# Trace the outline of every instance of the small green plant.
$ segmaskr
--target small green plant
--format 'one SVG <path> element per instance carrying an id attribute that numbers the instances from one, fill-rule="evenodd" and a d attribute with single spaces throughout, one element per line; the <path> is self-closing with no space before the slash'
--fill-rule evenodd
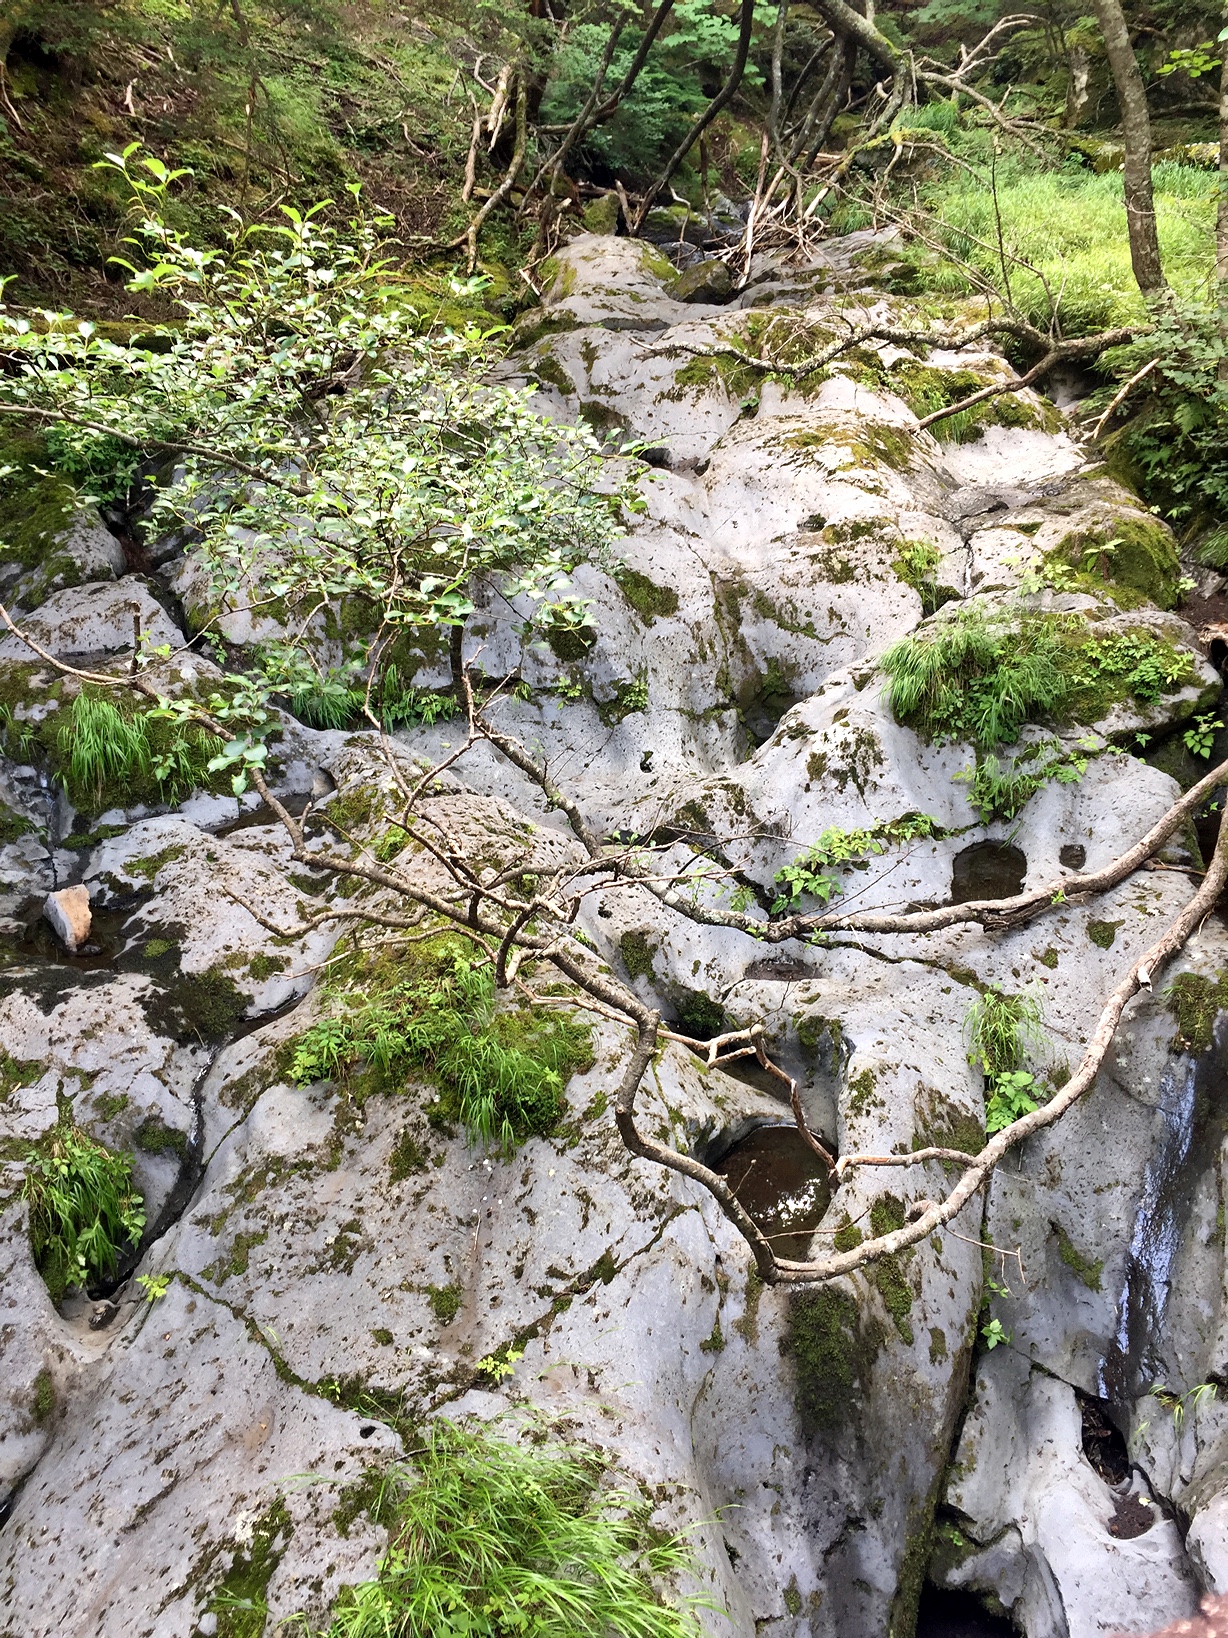
<path id="1" fill-rule="evenodd" d="M 142 1289 L 148 1302 L 152 1304 L 165 1296 L 173 1280 L 173 1275 L 168 1273 L 149 1275 L 140 1275 L 136 1276 L 136 1282 Z"/>
<path id="2" fill-rule="evenodd" d="M 1089 756 L 1083 751 L 1066 751 L 1055 741 L 1041 741 L 1029 747 L 1010 763 L 1001 762 L 989 752 L 955 776 L 956 780 L 967 783 L 969 801 L 985 824 L 996 818 L 1013 819 L 1034 795 L 1050 778 L 1059 783 L 1074 783 L 1086 772 Z"/>
<path id="3" fill-rule="evenodd" d="M 830 826 L 806 851 L 776 873 L 774 880 L 778 895 L 772 907 L 773 915 L 789 910 L 802 896 L 811 896 L 826 904 L 843 891 L 840 881 L 832 872 L 832 867 L 865 868 L 869 856 L 882 854 L 888 846 L 934 835 L 938 823 L 931 815 L 913 814 L 871 829 L 845 829 Z"/>
<path id="4" fill-rule="evenodd" d="M 1213 1399 L 1217 1396 L 1218 1386 L 1215 1382 L 1203 1382 L 1183 1395 L 1163 1384 L 1154 1384 L 1148 1391 L 1167 1410 L 1171 1413 L 1176 1431 L 1180 1434 L 1188 1408 L 1196 1409 L 1205 1399 Z"/>
<path id="5" fill-rule="evenodd" d="M 979 1066 L 987 1078 L 992 1079 L 1021 1068 L 1029 1039 L 1037 1037 L 1041 1021 L 1041 1010 L 1036 998 L 1025 994 L 1008 995 L 995 985 L 990 985 L 974 1000 L 968 1010 L 965 1022 L 970 1041 L 969 1062 Z"/>
<path id="6" fill-rule="evenodd" d="M 524 1357 L 524 1349 L 508 1348 L 505 1352 L 486 1356 L 478 1360 L 475 1368 L 484 1374 L 493 1382 L 498 1384 L 514 1374 L 515 1367 Z"/>
<path id="7" fill-rule="evenodd" d="M 34 1260 L 54 1299 L 59 1301 L 67 1291 L 115 1274 L 122 1247 L 137 1243 L 145 1223 L 142 1198 L 131 1189 L 131 1155 L 113 1153 L 72 1122 L 62 1122 L 42 1147 L 28 1151 L 22 1194 L 28 1203 L 30 1239 Z"/>
<path id="8" fill-rule="evenodd" d="M 1041 1010 L 1036 998 L 1023 994 L 1008 996 L 997 985 L 988 987 L 970 1006 L 965 1020 L 970 1039 L 969 1062 L 981 1068 L 986 1080 L 986 1133 L 990 1136 L 1040 1106 L 1035 1095 L 1040 1086 L 1033 1075 L 1022 1067 L 1028 1043 L 1040 1034 Z"/>
<path id="9" fill-rule="evenodd" d="M 981 1335 L 987 1350 L 992 1350 L 1001 1344 L 1009 1344 L 1012 1339 L 1011 1334 L 1006 1331 L 999 1319 L 991 1317 L 981 1328 Z"/>
<path id="10" fill-rule="evenodd" d="M 610 1484 L 609 1458 L 599 1451 L 552 1443 L 536 1422 L 526 1430 L 534 1442 L 521 1447 L 484 1425 L 430 1422 L 411 1466 L 392 1469 L 382 1485 L 376 1508 L 391 1543 L 375 1579 L 346 1590 L 335 1611 L 328 1638 L 663 1638 L 701 1638 L 692 1609 L 662 1604 L 653 1584 L 692 1569 L 692 1556 L 681 1537 L 664 1535 L 651 1527 L 651 1505 L 639 1493 Z"/>
<path id="11" fill-rule="evenodd" d="M 560 1116 L 566 1079 L 591 1058 L 590 1031 L 562 1014 L 518 1007 L 496 1008 L 493 972 L 489 964 L 475 965 L 456 940 L 442 935 L 437 943 L 416 947 L 416 959 L 405 967 L 389 962 L 359 988 L 341 992 L 346 1011 L 320 1020 L 298 1040 L 290 1074 L 298 1084 L 347 1076 L 356 1090 L 398 1088 L 413 1071 L 427 1071 L 440 1085 L 442 1113 L 460 1119 L 472 1140 L 496 1145 L 508 1152 L 524 1137 L 553 1130 Z"/>
<path id="12" fill-rule="evenodd" d="M 1184 745 L 1191 754 L 1204 760 L 1209 759 L 1212 752 L 1216 732 L 1224 728 L 1224 722 L 1214 717 L 1214 713 L 1208 713 L 1195 717 L 1193 724 L 1184 731 L 1183 736 Z"/>
<path id="13" fill-rule="evenodd" d="M 986 1135 L 990 1136 L 1010 1125 L 1016 1120 L 1038 1108 L 1039 1104 L 1034 1095 L 1039 1086 L 1030 1071 L 1014 1070 L 1001 1073 L 991 1081 L 986 1100 Z"/>

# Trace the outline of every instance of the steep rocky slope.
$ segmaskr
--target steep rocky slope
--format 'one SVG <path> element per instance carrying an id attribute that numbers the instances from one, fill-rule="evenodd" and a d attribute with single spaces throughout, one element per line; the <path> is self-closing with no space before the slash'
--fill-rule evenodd
<path id="1" fill-rule="evenodd" d="M 398 1431 L 437 1411 L 490 1417 L 523 1400 L 556 1415 L 652 1492 L 664 1523 L 695 1522 L 712 1634 L 837 1638 L 911 1634 L 922 1582 L 974 1591 L 1032 1638 L 1150 1631 L 1228 1584 L 1228 1488 L 1217 1399 L 1172 1400 L 1220 1377 L 1225 1330 L 1218 991 L 1205 985 L 1200 1054 L 1177 1050 L 1178 1025 L 1159 993 L 1133 1006 L 1095 1091 L 1053 1131 L 1033 1139 L 946 1232 L 839 1285 L 793 1295 L 760 1286 L 747 1249 L 702 1190 L 624 1152 L 607 1103 L 627 1040 L 601 1021 L 560 1130 L 503 1158 L 428 1123 L 429 1087 L 357 1102 L 333 1084 L 292 1085 L 289 1044 L 317 1017 L 336 927 L 290 942 L 269 931 L 336 890 L 295 870 L 281 829 L 228 798 L 195 796 L 176 814 L 117 807 L 82 830 L 33 770 L 5 763 L 3 795 L 29 828 L 3 847 L 10 924 L 0 1014 L 5 1185 L 0 1577 L 8 1633 L 175 1635 L 229 1630 L 221 1590 L 278 1619 L 301 1609 L 321 1620 L 341 1584 L 373 1574 L 385 1537 L 364 1513 L 362 1481 L 398 1450 Z M 522 610 L 490 591 L 468 635 L 487 672 L 523 682 L 498 708 L 605 833 L 674 831 L 678 858 L 714 841 L 757 890 L 826 829 L 932 815 L 934 833 L 876 856 L 845 885 L 857 908 L 946 902 L 962 872 L 990 893 L 994 869 L 1032 887 L 1109 861 L 1175 799 L 1182 726 L 1215 704 L 1220 682 L 1172 605 L 1178 564 L 1168 536 L 1102 468 L 1090 468 L 1050 405 L 1025 393 L 966 442 L 938 444 L 907 405 L 919 360 L 883 344 L 800 383 L 717 350 L 749 314 L 741 346 L 769 346 L 771 321 L 801 314 L 830 328 L 899 306 L 862 282 L 857 237 L 803 270 L 760 264 L 733 308 L 675 300 L 662 257 L 631 241 L 586 235 L 559 252 L 541 310 L 524 318 L 506 372 L 536 381 L 559 415 L 581 415 L 646 447 L 643 510 L 612 563 L 577 573 L 593 627 L 575 646 L 525 643 Z M 1042 998 L 1045 1040 L 1036 1065 L 1057 1084 L 1077 1061 L 1104 993 L 1192 892 L 1193 834 L 1111 893 L 992 937 L 980 928 L 775 947 L 693 922 L 631 885 L 590 900 L 584 929 L 615 967 L 694 1031 L 765 1019 L 778 1057 L 802 1082 L 809 1121 L 844 1153 L 980 1135 L 985 1093 L 968 1060 L 968 1004 L 989 983 Z M 1097 635 L 1142 633 L 1185 667 L 1150 699 L 1107 685 L 1077 726 L 1023 729 L 1023 744 L 1054 746 L 1082 775 L 1044 784 L 1012 820 L 983 823 L 969 801 L 969 745 L 931 743 L 894 719 L 878 659 L 891 642 L 967 607 L 1008 608 L 1026 606 Z M 32 1263 L 19 1187 L 25 1152 L 69 1107 L 94 1134 L 133 1153 L 149 1222 L 138 1271 L 178 1276 L 155 1303 L 128 1279 L 99 1314 L 84 1297 L 54 1306 Z M 133 606 L 170 638 L 206 595 L 190 557 L 167 553 L 155 577 L 94 580 L 94 545 L 29 623 L 53 654 L 125 650 Z M 538 793 L 484 747 L 464 759 L 430 798 L 440 827 L 525 870 L 564 856 L 575 844 Z M 644 1088 L 646 1120 L 706 1156 L 788 1107 L 669 1045 Z M 370 792 L 387 776 L 368 735 L 313 732 L 286 720 L 278 788 L 371 820 Z M 90 963 L 33 944 L 16 912 L 31 896 L 79 877 L 114 915 L 112 942 Z M 890 1224 L 945 1183 L 934 1166 L 846 1183 L 819 1236 Z M 64 708 L 47 670 L 6 637 L 19 723 Z M 1114 543 L 1108 579 L 1025 576 L 1088 540 Z M 1209 918 L 1182 964 L 1216 982 L 1227 936 Z M 407 758 L 446 755 L 455 734 L 445 721 L 399 735 Z M 1001 376 L 1002 358 L 932 354 L 922 368 Z M 521 1356 L 498 1387 L 474 1365 L 513 1346 Z M 416 681 L 445 687 L 446 668 L 427 657 Z M 1144 733 L 1163 755 L 1115 754 Z M 253 634 L 243 610 L 226 629 L 237 645 Z"/>

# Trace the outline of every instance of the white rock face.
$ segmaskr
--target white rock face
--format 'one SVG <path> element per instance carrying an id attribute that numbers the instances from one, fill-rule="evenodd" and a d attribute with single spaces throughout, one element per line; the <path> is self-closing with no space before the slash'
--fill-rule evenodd
<path id="1" fill-rule="evenodd" d="M 627 1154 L 608 1107 L 626 1052 L 625 1034 L 601 1019 L 559 1131 L 503 1158 L 429 1122 L 433 1088 L 415 1081 L 357 1102 L 330 1084 L 291 1085 L 295 1041 L 336 1003 L 318 987 L 344 949 L 335 923 L 290 935 L 298 918 L 350 901 L 253 808 L 198 795 L 185 812 L 117 823 L 86 857 L 54 856 L 118 927 L 114 963 L 85 973 L 25 957 L 0 967 L 4 1195 L 0 1261 L 8 1317 L 0 1328 L 0 1588 L 15 1634 L 207 1634 L 212 1599 L 265 1543 L 267 1632 L 299 1610 L 321 1625 L 340 1586 L 374 1574 L 387 1537 L 341 1494 L 401 1450 L 391 1423 L 536 1406 L 657 1497 L 660 1525 L 693 1525 L 709 1638 L 911 1638 L 921 1582 L 973 1591 L 1030 1638 L 1100 1638 L 1158 1628 L 1228 1582 L 1228 1406 L 1197 1385 L 1228 1380 L 1227 1133 L 1216 1092 L 1228 1052 L 1179 1053 L 1164 978 L 1131 1006 L 1096 1086 L 1056 1129 L 1031 1139 L 951 1225 L 906 1253 L 809 1293 L 761 1288 L 745 1246 L 704 1190 Z M 505 376 L 536 380 L 552 411 L 616 429 L 663 452 L 640 471 L 645 505 L 613 560 L 574 575 L 593 608 L 592 644 L 560 653 L 523 635 L 524 608 L 483 589 L 465 640 L 487 670 L 527 685 L 496 707 L 603 831 L 662 835 L 676 869 L 714 851 L 745 889 L 770 904 L 775 874 L 831 827 L 859 828 L 928 813 L 935 832 L 841 873 L 842 903 L 862 909 L 945 903 L 986 842 L 1027 887 L 1070 881 L 1122 853 L 1172 804 L 1184 724 L 1215 704 L 1220 684 L 1180 617 L 1084 580 L 1025 593 L 1026 606 L 1109 635 L 1154 631 L 1188 658 L 1183 682 L 1146 699 L 1110 689 L 1097 722 L 1025 726 L 1011 756 L 1047 743 L 1087 759 L 1079 778 L 1045 783 L 1011 819 L 984 823 L 969 801 L 970 745 L 929 743 L 893 716 L 879 659 L 891 643 L 967 603 L 1000 611 L 1054 552 L 1156 524 L 1082 453 L 1039 398 L 1019 395 L 1036 420 L 953 446 L 918 428 L 896 347 L 794 382 L 745 366 L 746 317 L 851 318 L 896 310 L 856 269 L 873 236 L 851 235 L 803 270 L 758 260 L 737 308 L 678 303 L 656 252 L 606 234 L 564 247 L 543 310 L 523 317 Z M 968 1007 L 991 984 L 1044 1004 L 1033 1069 L 1054 1086 L 1078 1063 L 1105 995 L 1193 893 L 1198 844 L 1186 833 L 1148 870 L 1093 901 L 1062 898 L 1026 927 L 774 944 L 694 922 L 626 882 L 587 898 L 580 924 L 605 961 L 669 1016 L 762 1020 L 816 1127 L 844 1153 L 981 1143 L 984 1079 L 968 1062 Z M 91 1331 L 85 1298 L 54 1307 L 32 1263 L 20 1189 L 26 1153 L 66 1112 L 113 1148 L 130 1151 L 150 1225 L 138 1270 L 170 1279 L 154 1304 L 123 1272 L 110 1324 Z M 539 872 L 580 855 L 558 812 L 482 745 L 424 803 L 432 832 L 508 870 Z M 765 1090 L 704 1067 L 673 1043 L 655 1061 L 640 1099 L 643 1123 L 690 1153 L 788 1110 Z M 182 641 L 150 590 L 132 578 L 55 594 L 30 622 L 55 654 L 125 651 L 134 599 L 155 641 Z M 338 808 L 360 832 L 382 772 L 369 735 L 316 734 L 289 723 L 277 750 L 281 788 Z M 833 1200 L 816 1247 L 883 1231 L 951 1182 L 934 1163 L 852 1176 Z M 1116 1491 L 1089 1460 L 1082 1407 L 1110 1401 L 1134 1465 Z M 1228 934 L 1210 917 L 1181 958 L 1217 1008 Z M 407 759 L 448 754 L 458 730 L 445 720 L 400 736 Z M 193 608 L 207 595 L 191 546 L 166 572 Z M 1002 377 L 1006 361 L 980 351 L 924 362 Z M 498 1388 L 474 1364 L 511 1343 L 523 1356 Z M 239 644 L 273 634 L 240 605 L 225 630 Z M 424 885 L 442 885 L 441 866 L 414 842 L 403 855 Z M 1161 747 L 1161 768 L 1128 753 L 1140 731 Z M 439 654 L 424 657 L 418 685 L 447 686 Z M 919 547 L 932 568 L 923 599 L 907 555 Z"/>

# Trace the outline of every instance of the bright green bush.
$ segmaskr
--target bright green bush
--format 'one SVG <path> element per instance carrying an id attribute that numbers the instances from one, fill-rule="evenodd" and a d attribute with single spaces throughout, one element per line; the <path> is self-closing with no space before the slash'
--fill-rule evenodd
<path id="1" fill-rule="evenodd" d="M 664 1604 L 655 1584 L 691 1569 L 692 1555 L 680 1536 L 664 1536 L 651 1528 L 651 1504 L 631 1490 L 610 1486 L 608 1457 L 592 1449 L 541 1442 L 521 1446 L 483 1426 L 438 1420 L 424 1430 L 413 1465 L 392 1470 L 375 1508 L 391 1539 L 376 1579 L 346 1590 L 335 1612 L 329 1638 L 693 1638 L 701 1637 L 691 1610 Z"/>
<path id="2" fill-rule="evenodd" d="M 28 1151 L 22 1194 L 28 1203 L 30 1239 L 34 1260 L 54 1300 L 60 1300 L 68 1290 L 114 1274 L 122 1247 L 137 1243 L 145 1223 L 141 1197 L 131 1189 L 131 1155 L 113 1153 L 74 1123 L 63 1122 L 41 1148 Z"/>

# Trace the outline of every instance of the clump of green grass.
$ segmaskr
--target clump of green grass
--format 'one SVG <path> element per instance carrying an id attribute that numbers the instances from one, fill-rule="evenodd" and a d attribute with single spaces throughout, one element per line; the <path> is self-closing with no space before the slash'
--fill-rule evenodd
<path id="1" fill-rule="evenodd" d="M 701 1638 L 691 1608 L 667 1606 L 657 1595 L 655 1582 L 691 1569 L 693 1557 L 682 1538 L 664 1536 L 650 1528 L 651 1505 L 636 1493 L 608 1485 L 608 1457 L 591 1449 L 547 1443 L 522 1447 L 481 1426 L 439 1420 L 426 1429 L 414 1465 L 392 1469 L 375 1504 L 391 1543 L 375 1579 L 346 1590 L 334 1614 L 329 1638 L 513 1638 Z"/>
<path id="2" fill-rule="evenodd" d="M 115 1274 L 122 1247 L 137 1243 L 145 1223 L 142 1198 L 131 1189 L 131 1155 L 111 1152 L 76 1124 L 63 1122 L 42 1147 L 28 1151 L 22 1193 L 28 1204 L 30 1239 L 34 1260 L 54 1300 L 60 1301 L 67 1291 Z"/>
<path id="3" fill-rule="evenodd" d="M 354 684 L 352 669 L 305 677 L 285 691 L 292 711 L 303 723 L 318 729 L 343 729 L 366 722 L 367 687 Z M 390 732 L 398 728 L 432 724 L 452 718 L 461 707 L 452 694 L 418 688 L 401 677 L 396 662 L 390 663 L 370 694 L 370 709 L 384 729 Z"/>
<path id="4" fill-rule="evenodd" d="M 1040 1037 L 1041 1009 L 1035 998 L 1026 994 L 1008 995 L 994 984 L 980 994 L 967 1011 L 966 1024 L 970 1041 L 969 1062 L 980 1067 L 986 1079 L 986 1133 L 991 1136 L 1039 1106 L 1036 1094 L 1038 1087 L 1035 1077 L 1023 1067 L 1029 1045 Z"/>
<path id="5" fill-rule="evenodd" d="M 1093 724 L 1128 697 L 1146 704 L 1194 679 L 1192 657 L 1146 626 L 1094 636 L 1080 618 L 1061 614 L 971 607 L 895 643 L 880 661 L 890 680 L 890 700 L 897 718 L 935 741 L 967 741 L 983 752 L 1014 741 L 1024 723 L 1051 719 Z"/>
<path id="6" fill-rule="evenodd" d="M 1056 740 L 1043 740 L 1029 746 L 1011 761 L 1001 761 L 990 752 L 978 758 L 974 765 L 954 777 L 967 784 L 969 802 L 986 825 L 995 818 L 1009 820 L 1017 815 L 1035 793 L 1051 778 L 1059 783 L 1076 783 L 1087 769 L 1088 755 L 1085 750 L 1066 751 Z"/>
<path id="7" fill-rule="evenodd" d="M 291 1074 L 300 1085 L 331 1077 L 345 1080 L 358 1095 L 399 1087 L 415 1071 L 433 1075 L 440 1089 L 440 1115 L 461 1121 L 472 1141 L 497 1145 L 507 1152 L 528 1136 L 553 1131 L 561 1115 L 565 1085 L 572 1074 L 591 1061 L 591 1032 L 562 1013 L 534 1011 L 522 1006 L 498 1007 L 490 964 L 476 965 L 455 939 L 444 936 L 427 946 L 417 946 L 409 966 L 386 965 L 362 980 L 361 986 L 337 994 L 343 1010 L 314 1024 L 297 1044 Z"/>
<path id="8" fill-rule="evenodd" d="M 904 638 L 888 649 L 881 663 L 891 680 L 890 697 L 897 719 L 913 722 L 932 737 L 965 740 L 985 749 L 1013 740 L 1024 722 L 1058 711 L 1065 703 L 1069 689 L 1061 667 L 1062 631 L 1049 619 L 1025 616 L 1017 622 L 973 607 L 935 625 L 922 635 Z"/>
<path id="9" fill-rule="evenodd" d="M 54 747 L 58 769 L 71 802 L 83 811 L 96 812 L 112 805 L 128 805 L 148 790 L 172 806 L 210 781 L 209 761 L 223 749 L 221 739 L 201 728 L 173 723 L 148 713 L 126 714 L 110 701 L 83 691 L 74 698 L 55 734 Z"/>

